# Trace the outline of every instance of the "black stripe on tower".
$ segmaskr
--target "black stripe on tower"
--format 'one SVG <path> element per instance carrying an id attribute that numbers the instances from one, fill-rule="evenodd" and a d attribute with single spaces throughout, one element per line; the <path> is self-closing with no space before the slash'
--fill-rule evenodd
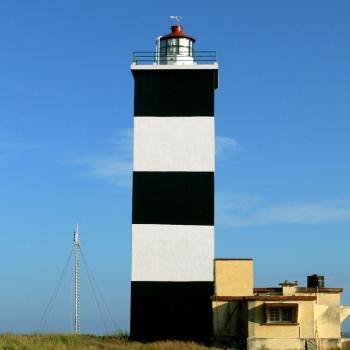
<path id="1" fill-rule="evenodd" d="M 134 116 L 214 116 L 214 91 L 217 86 L 217 70 L 186 70 L 134 70 L 135 83 Z"/>
<path id="2" fill-rule="evenodd" d="M 214 172 L 133 172 L 132 224 L 160 224 L 183 225 L 214 225 Z"/>
<path id="3" fill-rule="evenodd" d="M 131 324 L 130 335 L 132 339 L 147 340 L 170 339 L 189 340 L 201 342 L 209 344 L 212 331 L 212 311 L 210 298 L 213 294 L 213 282 L 131 282 Z"/>

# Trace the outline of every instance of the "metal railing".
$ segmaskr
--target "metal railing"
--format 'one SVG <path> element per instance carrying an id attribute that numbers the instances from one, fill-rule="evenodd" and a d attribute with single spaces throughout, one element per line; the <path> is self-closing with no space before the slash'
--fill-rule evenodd
<path id="1" fill-rule="evenodd" d="M 176 62 L 184 62 L 189 63 L 190 58 L 193 58 L 193 62 L 197 64 L 211 64 L 217 62 L 217 56 L 216 51 L 194 51 L 192 56 L 178 54 L 172 55 L 160 55 L 155 51 L 134 51 L 133 54 L 133 64 L 158 64 L 162 65 L 163 64 L 167 64 L 171 59 L 176 57 Z M 183 55 L 183 59 L 181 58 Z"/>

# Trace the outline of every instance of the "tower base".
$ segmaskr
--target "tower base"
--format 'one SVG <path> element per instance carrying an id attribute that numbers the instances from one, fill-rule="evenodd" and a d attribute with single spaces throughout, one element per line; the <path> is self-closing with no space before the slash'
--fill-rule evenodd
<path id="1" fill-rule="evenodd" d="M 150 341 L 171 339 L 191 341 L 194 341 L 206 344 L 210 343 L 212 332 L 212 310 L 210 297 L 213 295 L 213 282 L 145 282 L 131 282 L 131 313 L 130 336 L 133 340 Z"/>

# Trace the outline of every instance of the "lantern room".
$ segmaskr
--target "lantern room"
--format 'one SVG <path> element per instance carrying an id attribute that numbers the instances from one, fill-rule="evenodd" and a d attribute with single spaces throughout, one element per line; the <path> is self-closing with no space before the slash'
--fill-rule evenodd
<path id="1" fill-rule="evenodd" d="M 157 56 L 157 60 L 158 64 L 178 65 L 189 64 L 194 64 L 193 50 L 193 46 L 195 39 L 185 33 L 181 25 L 178 24 L 171 27 L 171 33 L 161 37 L 157 38 L 156 47 Z"/>

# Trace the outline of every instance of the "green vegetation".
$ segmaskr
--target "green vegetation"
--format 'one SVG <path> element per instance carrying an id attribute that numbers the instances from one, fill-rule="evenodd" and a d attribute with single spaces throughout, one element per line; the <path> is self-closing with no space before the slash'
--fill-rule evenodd
<path id="1" fill-rule="evenodd" d="M 100 350 L 104 349 L 111 350 L 208 350 L 207 347 L 192 342 L 166 341 L 147 343 L 142 343 L 129 341 L 126 336 L 115 336 L 67 335 L 25 335 L 3 334 L 0 337 L 0 349 L 3 350 L 96 350 Z"/>

